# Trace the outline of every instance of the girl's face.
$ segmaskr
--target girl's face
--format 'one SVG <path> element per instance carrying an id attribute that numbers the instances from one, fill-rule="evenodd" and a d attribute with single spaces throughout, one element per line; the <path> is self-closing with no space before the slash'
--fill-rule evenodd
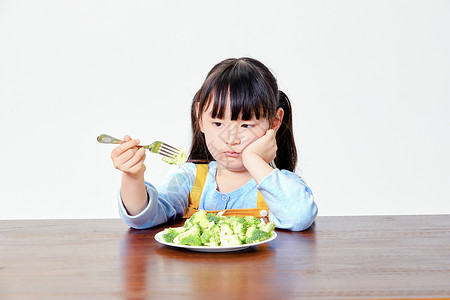
<path id="1" fill-rule="evenodd" d="M 239 118 L 236 120 L 231 120 L 231 111 L 229 101 L 228 102 L 223 119 L 216 118 L 212 118 L 211 114 L 213 106 L 211 102 L 206 109 L 202 113 L 200 123 L 201 132 L 204 133 L 208 149 L 213 157 L 217 162 L 219 166 L 231 171 L 246 171 L 243 164 L 242 157 L 242 152 L 246 147 L 257 139 L 263 136 L 269 128 L 269 120 L 262 118 L 258 120 L 253 116 L 252 120 L 245 121 Z"/>

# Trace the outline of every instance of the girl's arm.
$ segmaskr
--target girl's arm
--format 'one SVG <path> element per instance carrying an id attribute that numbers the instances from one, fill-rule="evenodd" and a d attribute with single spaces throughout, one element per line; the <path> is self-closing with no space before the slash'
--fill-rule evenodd
<path id="1" fill-rule="evenodd" d="M 266 203 L 269 207 L 269 219 L 274 221 L 277 227 L 297 231 L 305 230 L 310 227 L 314 220 L 317 214 L 317 208 L 311 191 L 304 181 L 295 173 L 285 170 L 273 169 L 268 163 L 275 158 L 277 149 L 274 129 L 269 129 L 266 134 L 246 147 L 243 153 L 243 163 L 258 185 L 258 189 L 262 194 Z"/>
<path id="2" fill-rule="evenodd" d="M 308 229 L 312 224 L 317 216 L 318 210 L 311 190 L 303 180 L 296 174 L 287 170 L 274 169 L 270 174 L 261 181 L 257 188 L 261 193 L 266 203 L 269 207 L 269 219 L 274 222 L 277 228 L 288 229 L 294 231 L 300 231 Z"/>
<path id="3" fill-rule="evenodd" d="M 113 161 L 115 167 L 123 172 L 121 186 L 121 197 L 124 206 L 130 215 L 136 215 L 143 211 L 148 203 L 148 198 L 144 178 L 145 167 L 144 163 L 145 157 L 145 148 L 138 148 L 139 140 L 136 139 L 132 140 L 127 134 L 124 138 L 125 142 L 114 149 L 111 154 L 111 158 Z"/>
<path id="4" fill-rule="evenodd" d="M 196 165 L 192 163 L 187 163 L 180 166 L 175 172 L 168 176 L 156 186 L 154 186 L 148 182 L 145 183 L 146 194 L 149 200 L 147 205 L 138 215 L 130 215 L 125 207 L 121 198 L 122 192 L 119 192 L 119 213 L 124 222 L 133 228 L 142 229 L 153 227 L 165 223 L 170 220 L 183 215 L 184 211 L 188 204 L 188 200 L 189 194 L 195 180 L 196 169 Z"/>
<path id="5" fill-rule="evenodd" d="M 274 170 L 269 164 L 275 157 L 276 155 L 277 148 L 275 136 L 275 131 L 272 129 L 268 129 L 265 135 L 256 140 L 245 148 L 242 154 L 243 162 L 244 166 L 258 184 L 268 175 Z"/>

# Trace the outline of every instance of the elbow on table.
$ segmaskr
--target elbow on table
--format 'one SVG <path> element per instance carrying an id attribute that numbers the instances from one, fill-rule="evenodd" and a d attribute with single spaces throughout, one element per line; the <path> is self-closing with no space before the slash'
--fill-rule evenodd
<path id="1" fill-rule="evenodd" d="M 302 222 L 296 223 L 298 224 L 293 224 L 292 228 L 289 229 L 292 231 L 304 231 L 309 229 L 312 225 L 314 223 L 315 217 L 311 217 L 307 219 L 302 219 Z"/>
<path id="2" fill-rule="evenodd" d="M 136 222 L 135 220 L 131 220 L 128 218 L 123 218 L 122 216 L 122 219 L 126 225 L 133 229 L 137 229 L 139 230 L 151 228 L 152 227 L 156 225 L 149 224 L 149 222 L 144 223 L 140 222 Z"/>
<path id="3" fill-rule="evenodd" d="M 300 209 L 295 215 L 296 217 L 290 222 L 284 222 L 280 220 L 279 221 L 279 226 L 276 226 L 282 229 L 287 229 L 293 231 L 303 231 L 309 229 L 312 225 L 313 224 L 318 212 L 318 208 L 314 202 L 312 202 L 308 209 Z"/>

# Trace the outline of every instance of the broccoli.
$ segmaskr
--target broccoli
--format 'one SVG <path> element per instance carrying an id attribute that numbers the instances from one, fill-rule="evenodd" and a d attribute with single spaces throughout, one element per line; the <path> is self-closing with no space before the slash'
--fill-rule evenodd
<path id="1" fill-rule="evenodd" d="M 209 243 L 205 243 L 205 246 L 220 246 L 220 236 L 219 234 L 215 234 L 210 238 Z"/>
<path id="2" fill-rule="evenodd" d="M 227 223 L 223 221 L 221 222 L 219 222 L 220 230 L 220 235 L 233 235 L 234 233 L 230 225 Z"/>
<path id="3" fill-rule="evenodd" d="M 240 245 L 243 243 L 240 238 L 236 235 L 223 235 L 221 236 L 220 237 L 220 241 L 222 246 L 233 246 Z"/>
<path id="4" fill-rule="evenodd" d="M 189 229 L 190 228 L 195 224 L 189 219 L 188 219 L 183 226 L 183 228 Z"/>
<path id="5" fill-rule="evenodd" d="M 198 243 L 199 239 L 201 246 L 201 241 L 200 237 L 201 233 L 201 229 L 199 225 L 195 223 L 192 227 L 176 236 L 173 241 L 176 244 L 181 244 L 183 240 L 184 244 L 182 245 L 188 245 L 190 244 L 186 244 L 191 242 L 194 243 Z M 186 237 L 189 237 L 189 239 L 182 239 Z M 198 240 L 195 238 L 198 237 Z"/>
<path id="6" fill-rule="evenodd" d="M 268 233 L 270 233 L 274 230 L 275 226 L 276 225 L 272 222 L 270 222 L 266 224 L 260 224 L 259 228 L 264 231 Z"/>
<path id="7" fill-rule="evenodd" d="M 235 235 L 245 235 L 247 230 L 247 223 L 246 223 L 244 218 L 240 217 L 229 217 L 227 222 L 231 227 Z"/>
<path id="8" fill-rule="evenodd" d="M 250 226 L 247 230 L 246 235 L 246 237 L 252 237 L 250 236 L 254 233 L 252 232 L 258 228 L 254 225 Z"/>
<path id="9" fill-rule="evenodd" d="M 261 222 L 261 220 L 253 216 L 245 216 L 244 219 L 245 221 L 249 226 L 254 225 L 259 225 Z"/>
<path id="10" fill-rule="evenodd" d="M 247 244 L 259 242 L 268 239 L 271 235 L 272 234 L 255 227 L 250 227 L 248 231 L 247 231 L 245 243 Z"/>
<path id="11" fill-rule="evenodd" d="M 207 217 L 206 211 L 202 210 L 199 210 L 199 211 L 193 214 L 189 220 L 190 221 L 194 224 L 198 224 L 201 228 L 203 230 L 209 229 L 211 226 L 215 224 L 213 221 L 209 221 Z"/>
<path id="12" fill-rule="evenodd" d="M 174 238 L 178 235 L 179 235 L 180 231 L 177 230 L 172 228 L 168 228 L 170 229 L 166 229 L 164 234 L 162 236 L 165 241 L 171 243 L 173 243 Z"/>
<path id="13" fill-rule="evenodd" d="M 204 246 L 232 246 L 244 244 L 249 244 L 259 242 L 268 239 L 272 234 L 275 226 L 273 222 L 266 223 L 258 218 L 252 216 L 240 217 L 235 216 L 225 217 L 219 214 L 207 213 L 203 209 L 192 215 L 190 219 L 186 220 L 185 224 L 179 228 L 169 228 L 164 231 L 163 238 L 165 241 L 179 245 Z"/>
<path id="14" fill-rule="evenodd" d="M 188 235 L 181 238 L 180 240 L 180 244 L 183 245 L 199 246 L 203 246 L 202 241 L 199 235 L 195 235 L 191 234 L 193 235 Z"/>
<path id="15" fill-rule="evenodd" d="M 171 157 L 163 156 L 162 160 L 170 164 L 175 165 L 180 165 L 186 162 L 187 158 L 187 149 L 181 148 L 177 148 L 178 151 L 175 157 Z"/>
<path id="16" fill-rule="evenodd" d="M 208 213 L 206 217 L 207 217 L 208 221 L 213 222 L 216 224 L 218 224 L 221 219 L 221 217 L 216 215 L 212 213 Z"/>
<path id="17" fill-rule="evenodd" d="M 210 229 L 203 232 L 201 236 L 201 240 L 203 244 L 207 245 L 211 243 L 215 243 L 215 241 L 219 241 L 220 243 L 219 231 L 219 229 L 218 225 L 215 225 L 210 228 Z M 212 238 L 212 242 L 211 240 Z"/>

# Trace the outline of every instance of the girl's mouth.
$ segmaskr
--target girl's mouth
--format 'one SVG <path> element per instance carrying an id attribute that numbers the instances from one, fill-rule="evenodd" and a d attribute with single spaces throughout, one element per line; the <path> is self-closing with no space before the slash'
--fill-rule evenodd
<path id="1" fill-rule="evenodd" d="M 231 151 L 228 151 L 224 152 L 225 156 L 233 158 L 237 158 L 239 155 L 239 153 Z"/>

